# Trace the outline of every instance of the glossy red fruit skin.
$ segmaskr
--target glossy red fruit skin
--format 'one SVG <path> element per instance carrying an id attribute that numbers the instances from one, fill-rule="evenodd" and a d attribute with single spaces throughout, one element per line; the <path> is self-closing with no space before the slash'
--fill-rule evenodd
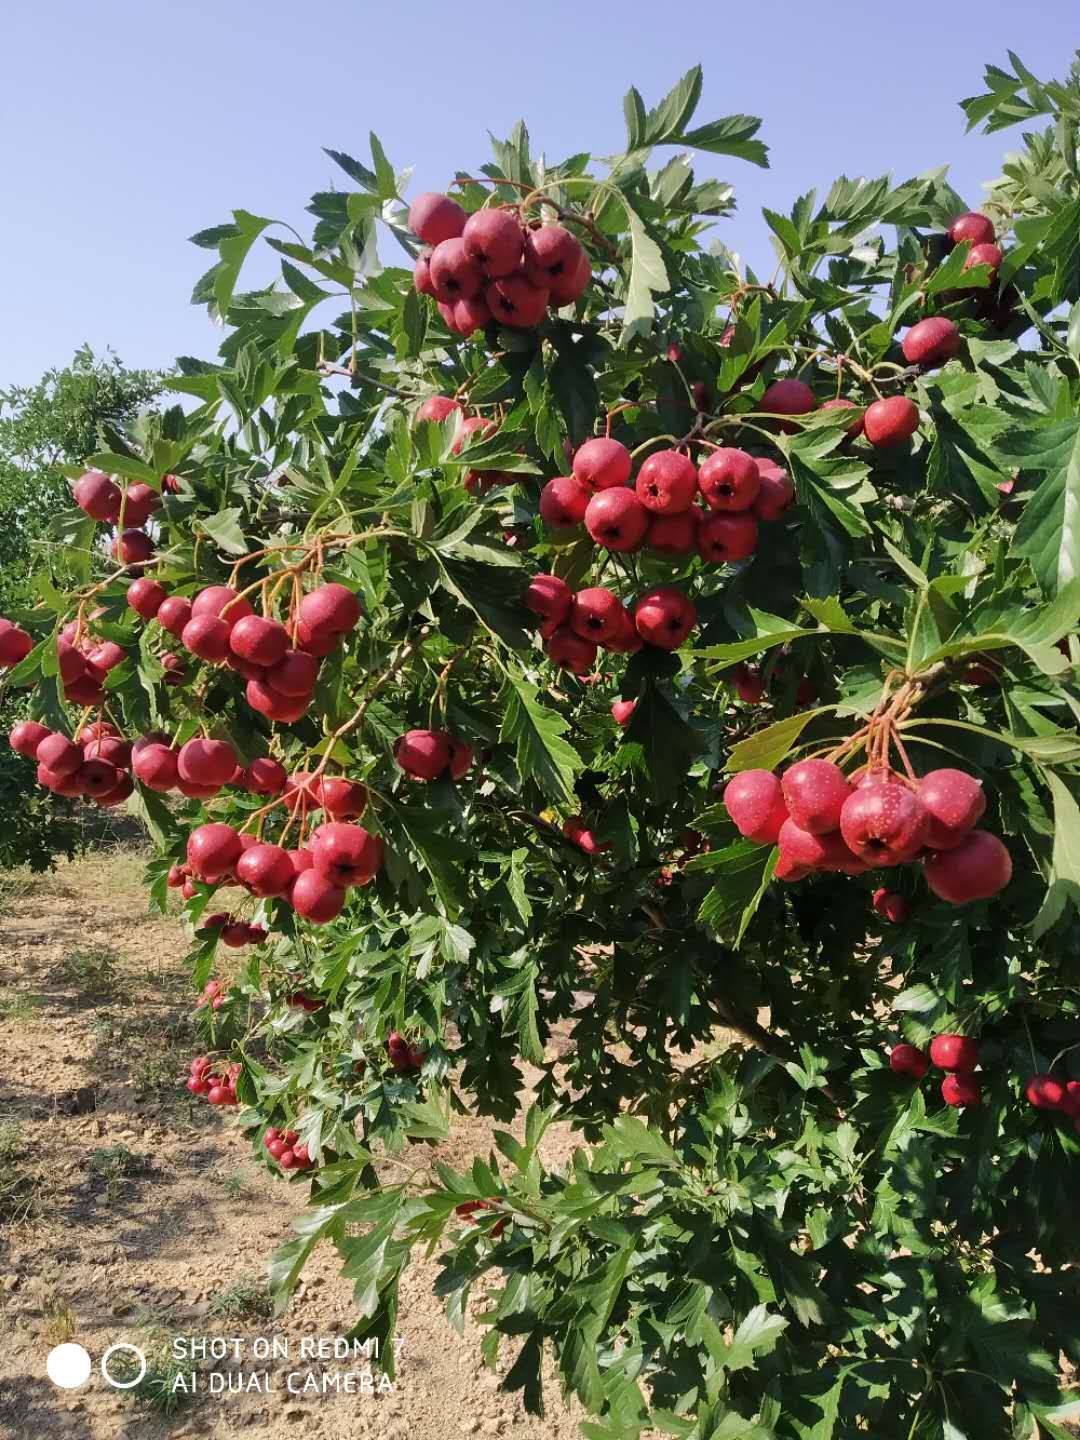
<path id="1" fill-rule="evenodd" d="M 124 529 L 114 540 L 111 547 L 111 553 L 118 562 L 128 567 L 135 567 L 143 565 L 152 558 L 155 549 L 153 539 L 144 531 L 137 528 Z"/>
<path id="2" fill-rule="evenodd" d="M 641 547 L 650 522 L 650 513 L 632 490 L 623 488 L 604 490 L 592 496 L 587 505 L 584 518 L 586 530 L 595 543 L 615 552 L 628 553 Z"/>
<path id="3" fill-rule="evenodd" d="M 710 513 L 704 516 L 697 527 L 697 549 L 703 561 L 712 564 L 733 564 L 749 558 L 756 549 L 759 537 L 757 518 L 750 512 L 732 513 Z"/>
<path id="4" fill-rule="evenodd" d="M 873 909 L 883 919 L 895 924 L 902 923 L 910 916 L 910 901 L 905 897 L 883 887 L 875 890 L 872 901 Z"/>
<path id="5" fill-rule="evenodd" d="M 698 491 L 698 473 L 690 457 L 671 449 L 653 452 L 642 465 L 635 483 L 635 494 L 647 510 L 658 515 L 677 515 L 689 511 Z"/>
<path id="6" fill-rule="evenodd" d="M 493 319 L 490 309 L 483 294 L 461 298 L 452 304 L 453 329 L 459 334 L 465 337 L 472 335 L 476 330 L 485 328 Z"/>
<path id="7" fill-rule="evenodd" d="M 441 423 L 457 412 L 461 412 L 462 408 L 458 400 L 442 395 L 432 395 L 427 398 L 418 409 L 416 419 L 437 423 Z"/>
<path id="8" fill-rule="evenodd" d="M 532 577 L 523 598 L 523 603 L 533 613 L 547 620 L 552 620 L 559 624 L 563 623 L 569 615 L 574 597 L 573 592 L 564 580 L 557 576 L 549 574 L 543 574 Z"/>
<path id="9" fill-rule="evenodd" d="M 128 485 L 122 499 L 121 515 L 123 524 L 135 527 L 143 526 L 154 512 L 161 507 L 161 498 L 158 492 L 148 485 L 137 482 Z"/>
<path id="10" fill-rule="evenodd" d="M 774 462 L 758 459 L 759 489 L 751 509 L 760 521 L 777 522 L 795 503 L 796 498 L 794 486 L 788 474 Z"/>
<path id="11" fill-rule="evenodd" d="M 606 489 L 624 486 L 630 478 L 632 463 L 630 452 L 618 441 L 605 437 L 597 437 L 584 442 L 573 455 L 572 469 L 574 477 L 590 494 Z"/>
<path id="12" fill-rule="evenodd" d="M 821 406 L 821 410 L 853 409 L 860 408 L 852 401 L 843 397 L 836 397 L 824 402 Z M 863 419 L 860 415 L 852 424 L 847 427 L 845 433 L 848 438 L 854 438 L 863 432 Z"/>
<path id="13" fill-rule="evenodd" d="M 257 615 L 242 618 L 233 625 L 229 637 L 229 647 L 236 656 L 253 664 L 266 668 L 276 665 L 284 656 L 290 645 L 289 635 L 284 626 L 277 622 Z"/>
<path id="14" fill-rule="evenodd" d="M 913 326 L 904 337 L 901 348 L 907 362 L 927 369 L 942 365 L 957 355 L 962 345 L 962 338 L 956 324 L 947 317 L 928 317 Z"/>
<path id="15" fill-rule="evenodd" d="M 592 496 L 571 476 L 560 476 L 552 479 L 542 489 L 539 502 L 539 513 L 546 525 L 555 531 L 572 529 L 583 521 Z"/>
<path id="16" fill-rule="evenodd" d="M 998 837 L 986 831 L 971 830 L 953 850 L 936 852 L 925 860 L 923 868 L 927 883 L 935 895 L 951 904 L 959 905 L 992 897 L 1006 887 L 1012 878 L 1012 861 L 1008 850 Z"/>
<path id="17" fill-rule="evenodd" d="M 993 243 L 996 238 L 995 229 L 989 218 L 978 212 L 965 212 L 953 219 L 947 231 L 947 237 L 953 245 L 964 242 L 974 245 Z"/>
<path id="18" fill-rule="evenodd" d="M 207 615 L 224 619 L 229 626 L 255 613 L 248 600 L 231 587 L 219 585 L 207 587 L 197 594 L 192 603 L 192 616 Z"/>
<path id="19" fill-rule="evenodd" d="M 560 287 L 577 277 L 584 252 L 580 243 L 572 233 L 560 225 L 553 224 L 526 231 L 524 246 L 524 270 L 531 284 L 546 289 L 553 284 Z"/>
<path id="20" fill-rule="evenodd" d="M 798 416 L 806 414 L 815 408 L 816 400 L 810 387 L 802 381 L 792 377 L 788 377 L 775 381 L 767 387 L 756 408 L 762 413 Z M 786 431 L 794 430 L 798 427 L 783 423 L 780 428 Z"/>
<path id="21" fill-rule="evenodd" d="M 591 587 L 580 591 L 574 596 L 567 622 L 574 633 L 597 644 L 604 644 L 620 632 L 623 607 L 621 601 L 611 591 L 601 587 Z"/>
<path id="22" fill-rule="evenodd" d="M 774 872 L 773 878 L 786 883 L 797 883 L 812 873 L 811 868 L 794 863 L 790 857 L 781 850 Z"/>
<path id="23" fill-rule="evenodd" d="M 492 282 L 485 292 L 485 297 L 493 318 L 500 324 L 515 328 L 531 328 L 539 323 L 547 308 L 549 293 L 546 288 L 537 288 L 522 274 L 515 274 Z"/>
<path id="24" fill-rule="evenodd" d="M 597 646 L 574 633 L 568 626 L 558 626 L 545 643 L 546 653 L 550 661 L 558 667 L 568 669 L 577 676 L 588 673 L 596 663 Z"/>
<path id="25" fill-rule="evenodd" d="M 974 1039 L 953 1033 L 936 1035 L 930 1043 L 930 1060 L 936 1067 L 951 1072 L 973 1072 L 978 1064 L 978 1046 Z"/>
<path id="26" fill-rule="evenodd" d="M 449 740 L 451 749 L 451 756 L 449 770 L 450 778 L 455 781 L 462 780 L 472 767 L 475 757 L 473 748 L 465 742 L 455 737 L 450 736 Z"/>
<path id="27" fill-rule="evenodd" d="M 9 734 L 9 744 L 13 751 L 27 758 L 35 759 L 37 748 L 50 733 L 48 728 L 35 721 L 28 720 L 15 723 Z"/>
<path id="28" fill-rule="evenodd" d="M 638 598 L 633 611 L 634 624 L 644 643 L 668 650 L 675 650 L 683 644 L 695 626 L 697 618 L 696 608 L 690 599 L 675 587 L 659 587 Z"/>
<path id="29" fill-rule="evenodd" d="M 313 632 L 324 632 L 338 636 L 355 628 L 363 613 L 361 602 L 357 596 L 345 586 L 336 582 L 331 582 L 316 588 L 302 598 L 299 608 L 299 621 Z"/>
<path id="30" fill-rule="evenodd" d="M 926 1054 L 913 1045 L 902 1043 L 891 1048 L 889 1059 L 890 1067 L 894 1073 L 911 1078 L 917 1081 L 923 1079 L 930 1067 L 930 1061 Z"/>
<path id="31" fill-rule="evenodd" d="M 192 617 L 193 612 L 190 600 L 179 596 L 169 596 L 161 603 L 155 617 L 162 628 L 179 639 Z"/>
<path id="32" fill-rule="evenodd" d="M 1003 251 L 995 244 L 990 243 L 972 246 L 962 268 L 965 271 L 981 265 L 990 266 L 989 284 L 993 284 L 1004 258 Z"/>
<path id="33" fill-rule="evenodd" d="M 288 697 L 275 690 L 264 682 L 259 680 L 250 680 L 245 687 L 245 697 L 249 705 L 275 723 L 289 724 L 298 721 L 306 714 L 311 702 L 311 696 Z"/>
<path id="34" fill-rule="evenodd" d="M 929 813 L 912 790 L 896 781 L 859 788 L 849 795 L 841 810 L 840 827 L 846 846 L 874 868 L 897 865 L 912 860 L 923 847 L 930 823 Z"/>
<path id="35" fill-rule="evenodd" d="M 1080 1118 L 1080 1080 L 1070 1080 L 1065 1085 L 1065 1093 L 1061 1109 L 1072 1118 Z"/>
<path id="36" fill-rule="evenodd" d="M 231 826 L 216 821 L 199 827 L 190 834 L 187 844 L 187 861 L 194 875 L 210 884 L 217 883 L 230 872 L 241 854 L 241 838 Z"/>
<path id="37" fill-rule="evenodd" d="M 320 805 L 326 815 L 335 820 L 347 820 L 360 818 L 366 809 L 368 794 L 365 786 L 342 777 L 323 777 L 318 786 L 318 797 Z"/>
<path id="38" fill-rule="evenodd" d="M 418 254 L 414 263 L 413 278 L 414 289 L 417 293 L 435 297 L 435 292 L 430 277 L 430 249 L 425 249 Z"/>
<path id="39" fill-rule="evenodd" d="M 132 582 L 127 591 L 127 604 L 142 618 L 148 621 L 155 618 L 162 604 L 167 597 L 164 588 L 156 581 L 149 577 L 142 577 Z"/>
<path id="40" fill-rule="evenodd" d="M 931 816 L 931 822 L 925 844 L 936 850 L 950 850 L 956 848 L 985 812 L 986 800 L 981 783 L 967 772 L 947 767 L 926 773 L 920 780 L 916 792 Z"/>
<path id="41" fill-rule="evenodd" d="M 644 643 L 635 626 L 632 615 L 625 607 L 621 606 L 618 615 L 618 630 L 602 642 L 603 647 L 611 653 L 626 654 L 636 653 L 642 649 Z"/>
<path id="42" fill-rule="evenodd" d="M 962 1108 L 980 1105 L 982 1096 L 981 1088 L 972 1075 L 966 1074 L 948 1074 L 942 1082 L 941 1091 L 942 1097 L 946 1104 L 954 1108 Z"/>
<path id="43" fill-rule="evenodd" d="M 247 849 L 240 855 L 235 867 L 236 878 L 250 889 L 253 894 L 262 898 L 271 898 L 283 895 L 290 887 L 295 877 L 291 861 L 287 852 L 279 846 L 271 844 L 260 844 Z"/>
<path id="44" fill-rule="evenodd" d="M 77 480 L 73 488 L 73 497 L 76 504 L 90 517 L 101 522 L 115 523 L 119 517 L 122 496 L 120 490 L 108 476 L 99 471 L 87 471 Z"/>
<path id="45" fill-rule="evenodd" d="M 710 509 L 716 511 L 740 512 L 750 509 L 757 497 L 761 486 L 761 475 L 756 460 L 746 452 L 736 448 L 726 447 L 710 452 L 699 471 L 699 486 L 701 493 Z"/>
<path id="46" fill-rule="evenodd" d="M 1049 1074 L 1035 1074 L 1025 1084 L 1024 1094 L 1029 1104 L 1039 1109 L 1058 1110 L 1064 1108 L 1066 1097 L 1066 1089 L 1063 1083 Z"/>
<path id="47" fill-rule="evenodd" d="M 191 616 L 181 635 L 181 643 L 192 653 L 209 663 L 223 663 L 229 653 L 230 625 L 224 620 L 207 614 Z"/>
<path id="48" fill-rule="evenodd" d="M 20 627 L 5 620 L 0 620 L 0 669 L 8 669 L 18 664 L 30 654 L 33 648 L 33 641 L 30 635 Z"/>
<path id="49" fill-rule="evenodd" d="M 787 864 L 806 870 L 855 874 L 864 873 L 867 867 L 848 849 L 838 831 L 815 834 L 800 827 L 792 818 L 788 818 L 781 826 L 777 841 L 781 857 Z"/>
<path id="50" fill-rule="evenodd" d="M 164 744 L 151 744 L 133 754 L 132 769 L 139 782 L 155 792 L 164 793 L 176 787 L 179 777 L 177 752 Z"/>
<path id="51" fill-rule="evenodd" d="M 842 809 L 853 792 L 840 768 L 831 762 L 820 759 L 807 759 L 792 765 L 782 777 L 782 791 L 792 820 L 798 827 L 813 834 L 826 834 L 840 829 Z"/>
<path id="52" fill-rule="evenodd" d="M 83 763 L 84 756 L 81 748 L 67 737 L 57 733 L 49 733 L 40 741 L 34 756 L 51 774 L 65 778 L 74 775 Z"/>
<path id="53" fill-rule="evenodd" d="M 103 759 L 87 759 L 77 770 L 74 777 L 82 794 L 95 799 L 106 796 L 120 785 L 121 773 L 118 767 Z"/>
<path id="54" fill-rule="evenodd" d="M 584 293 L 592 279 L 592 264 L 583 247 L 577 267 L 573 273 L 556 276 L 551 279 L 549 287 L 549 303 L 553 308 L 574 304 Z"/>
<path id="55" fill-rule="evenodd" d="M 366 885 L 378 872 L 383 862 L 383 841 L 358 825 L 328 821 L 313 831 L 309 844 L 313 860 L 313 870 L 343 888 Z"/>
<path id="56" fill-rule="evenodd" d="M 450 744 L 448 736 L 444 732 L 424 729 L 416 729 L 405 733 L 397 742 L 394 749 L 394 757 L 397 764 L 411 779 L 425 782 L 435 780 L 447 770 L 450 762 Z"/>
<path id="57" fill-rule="evenodd" d="M 519 224 L 508 210 L 485 209 L 474 213 L 466 222 L 461 238 L 467 255 L 482 267 L 485 274 L 492 279 L 509 275 L 519 268 L 523 257 L 524 237 Z"/>
<path id="58" fill-rule="evenodd" d="M 81 742 L 85 759 L 104 759 L 121 770 L 130 767 L 132 756 L 132 744 L 114 735 L 104 734 L 99 738 L 92 738 Z"/>
<path id="59" fill-rule="evenodd" d="M 917 406 L 907 396 L 895 396 L 874 401 L 864 413 L 864 435 L 873 447 L 881 449 L 893 448 L 903 443 L 913 435 L 918 428 L 920 416 Z"/>
<path id="60" fill-rule="evenodd" d="M 411 231 L 427 245 L 436 246 L 446 240 L 462 236 L 468 216 L 461 206 L 445 195 L 435 192 L 424 192 L 414 199 L 408 213 L 408 224 Z"/>
<path id="61" fill-rule="evenodd" d="M 237 767 L 237 758 L 234 750 L 227 742 L 202 738 L 192 738 L 181 747 L 178 757 L 178 773 L 181 778 L 196 784 L 222 786 L 232 779 Z"/>
<path id="62" fill-rule="evenodd" d="M 621 727 L 628 725 L 637 706 L 637 700 L 622 700 L 611 703 L 611 713 L 617 724 Z"/>
<path id="63" fill-rule="evenodd" d="M 744 664 L 739 664 L 732 671 L 731 682 L 739 698 L 747 704 L 760 704 L 766 695 L 766 687 L 764 679 L 759 671 Z"/>
<path id="64" fill-rule="evenodd" d="M 737 774 L 728 782 L 724 790 L 722 800 L 732 820 L 743 837 L 757 844 L 776 844 L 782 827 L 789 817 L 779 777 L 764 769 L 752 769 Z"/>
<path id="65" fill-rule="evenodd" d="M 692 505 L 687 511 L 676 515 L 664 515 L 654 514 L 650 521 L 645 540 L 646 546 L 657 554 L 675 559 L 691 554 L 696 549 L 699 526 L 703 517 L 700 508 Z"/>

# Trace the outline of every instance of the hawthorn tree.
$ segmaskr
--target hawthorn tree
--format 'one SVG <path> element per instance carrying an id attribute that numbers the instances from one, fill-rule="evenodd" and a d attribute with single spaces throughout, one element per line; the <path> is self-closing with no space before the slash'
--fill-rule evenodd
<path id="1" fill-rule="evenodd" d="M 778 258 L 771 278 L 740 270 L 713 224 L 734 209 L 731 186 L 693 176 L 694 150 L 766 164 L 755 118 L 694 124 L 702 77 L 695 68 L 652 111 L 630 90 L 625 154 L 538 158 L 523 125 L 440 195 L 412 196 L 373 134 L 370 164 L 329 151 L 350 186 L 315 194 L 311 240 L 247 210 L 193 238 L 218 256 L 194 295 L 227 328 L 218 363 L 182 360 L 172 386 L 189 399 L 70 472 L 81 512 L 118 528 L 76 592 L 43 589 L 44 608 L 0 640 L 14 683 L 35 682 L 36 729 L 12 737 L 53 789 L 136 806 L 161 847 L 149 875 L 155 902 L 182 888 L 210 1053 L 191 1062 L 191 1093 L 238 1109 L 257 1154 L 310 1188 L 310 1205 L 271 1269 L 283 1305 L 316 1244 L 333 1242 L 356 1286 L 356 1338 L 393 1336 L 399 1278 L 416 1246 L 443 1246 L 439 1291 L 457 1325 L 478 1293 L 485 1359 L 511 1349 L 506 1385 L 539 1410 L 543 1352 L 588 1411 L 593 1440 L 655 1430 L 680 1437 L 1062 1437 L 1079 1412 L 1062 1372 L 1079 1359 L 1075 1226 L 1080 1076 L 1077 1029 L 1080 536 L 1080 72 L 1043 84 L 1013 56 L 964 107 L 972 126 L 1026 130 L 977 212 L 936 172 L 906 181 L 844 179 L 767 218 Z M 540 1074 L 522 1128 L 462 1173 L 423 1160 L 463 1108 L 508 1126 L 522 1111 L 523 1062 Z M 281 258 L 281 283 L 240 290 L 245 257 L 261 239 Z M 545 1162 L 544 1133 L 568 1125 L 581 1142 L 567 1170 Z M 236 977 L 215 975 L 222 946 L 249 947 Z M 559 1025 L 573 1045 L 553 1061 L 546 1042 Z"/>

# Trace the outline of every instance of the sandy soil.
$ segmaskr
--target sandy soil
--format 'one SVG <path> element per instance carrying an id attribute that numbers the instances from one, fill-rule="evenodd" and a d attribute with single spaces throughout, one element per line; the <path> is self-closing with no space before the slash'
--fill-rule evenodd
<path id="1" fill-rule="evenodd" d="M 0 1438 L 148 1440 L 166 1436 L 323 1437 L 329 1440 L 511 1436 L 547 1440 L 576 1436 L 578 1415 L 565 1407 L 553 1377 L 547 1387 L 548 1416 L 532 1420 L 478 1360 L 479 1326 L 459 1338 L 431 1292 L 436 1263 L 414 1265 L 404 1284 L 398 1381 L 392 1394 L 289 1395 L 284 1384 L 290 1371 L 363 1369 L 363 1364 L 296 1359 L 303 1338 L 340 1336 L 352 1322 L 351 1284 L 339 1277 L 333 1248 L 315 1252 L 290 1312 L 279 1322 L 251 1312 L 215 1315 L 213 1305 L 242 1284 L 257 1298 L 266 1259 L 290 1233 L 288 1221 L 302 1208 L 301 1195 L 260 1167 L 229 1117 L 187 1097 L 180 1084 L 195 1043 L 190 1023 L 191 997 L 180 961 L 187 947 L 179 920 L 147 915 L 138 854 L 120 850 L 62 867 L 54 875 L 0 894 L 0 1026 L 5 1064 L 0 1075 L 0 1312 L 6 1341 L 0 1348 Z M 154 1357 L 176 1335 L 287 1339 L 293 1358 L 245 1362 L 248 1372 L 268 1370 L 274 1393 L 198 1394 L 167 1417 L 105 1384 L 97 1370 L 78 1391 L 59 1390 L 46 1376 L 45 1358 L 54 1345 L 74 1340 L 97 1362 L 111 1342 L 135 1343 Z M 458 1166 L 491 1146 L 486 1123 L 462 1119 L 452 1143 L 430 1154 Z M 568 1148 L 565 1137 L 553 1137 L 554 1153 Z M 207 1368 L 235 1369 L 229 1360 Z"/>

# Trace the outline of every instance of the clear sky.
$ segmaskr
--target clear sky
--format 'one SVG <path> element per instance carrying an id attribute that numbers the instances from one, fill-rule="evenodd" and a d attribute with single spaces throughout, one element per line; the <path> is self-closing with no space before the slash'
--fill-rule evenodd
<path id="1" fill-rule="evenodd" d="M 761 205 L 786 210 L 799 192 L 843 173 L 909 175 L 949 161 L 954 186 L 977 204 L 980 182 L 996 173 L 1012 133 L 966 139 L 958 99 L 979 91 L 985 61 L 1004 63 L 1011 47 L 1040 78 L 1062 75 L 1080 40 L 1079 0 L 979 0 L 967 6 L 944 0 L 818 0 L 741 5 L 552 0 L 514 5 L 437 4 L 426 0 L 338 0 L 323 6 L 294 0 L 7 0 L 0 51 L 0 133 L 4 138 L 4 218 L 0 230 L 0 388 L 66 362 L 80 343 L 113 348 L 131 366 L 167 366 L 178 353 L 212 356 L 219 339 L 202 311 L 188 305 L 192 283 L 213 258 L 185 242 L 195 230 L 227 219 L 233 206 L 296 221 L 313 190 L 349 182 L 320 151 L 324 145 L 368 158 L 367 133 L 375 128 L 396 168 L 415 166 L 413 191 L 445 185 L 455 170 L 488 159 L 486 130 L 503 135 L 524 115 L 537 149 L 557 158 L 584 148 L 601 155 L 623 147 L 622 94 L 632 82 L 653 105 L 691 63 L 703 63 L 706 83 L 695 124 L 740 111 L 762 116 L 773 167 L 768 172 L 725 157 L 698 156 L 697 170 L 735 183 L 740 212 L 725 225 L 724 240 L 752 260 L 767 261 Z"/>

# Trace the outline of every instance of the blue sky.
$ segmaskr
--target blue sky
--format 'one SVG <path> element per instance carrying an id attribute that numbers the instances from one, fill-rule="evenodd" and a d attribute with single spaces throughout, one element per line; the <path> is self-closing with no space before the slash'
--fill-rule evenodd
<path id="1" fill-rule="evenodd" d="M 764 263 L 767 250 L 760 206 L 787 210 L 797 193 L 843 174 L 912 174 L 949 161 L 955 187 L 977 204 L 980 182 L 996 172 L 1011 134 L 966 138 L 957 100 L 980 90 L 984 62 L 1003 62 L 1010 47 L 1041 77 L 1061 75 L 1080 40 L 1078 0 L 982 0 L 975 5 L 830 0 L 750 6 L 642 4 L 640 0 L 557 0 L 512 7 L 341 0 L 321 8 L 295 0 L 95 0 L 9 0 L 0 63 L 0 132 L 5 136 L 0 388 L 66 362 L 80 343 L 114 348 L 129 365 L 166 366 L 177 353 L 211 356 L 220 338 L 188 295 L 209 258 L 185 238 L 239 207 L 301 223 L 307 196 L 344 178 L 320 151 L 324 145 L 367 157 L 367 132 L 375 128 L 396 167 L 415 166 L 413 190 L 442 187 L 456 169 L 488 159 L 486 130 L 504 135 L 523 114 L 538 148 L 555 158 L 582 148 L 609 154 L 623 144 L 621 96 L 632 81 L 652 105 L 691 63 L 702 62 L 706 81 L 697 123 L 738 111 L 761 115 L 773 165 L 767 172 L 723 157 L 698 156 L 697 170 L 735 183 L 740 211 L 723 229 L 730 246 Z"/>

